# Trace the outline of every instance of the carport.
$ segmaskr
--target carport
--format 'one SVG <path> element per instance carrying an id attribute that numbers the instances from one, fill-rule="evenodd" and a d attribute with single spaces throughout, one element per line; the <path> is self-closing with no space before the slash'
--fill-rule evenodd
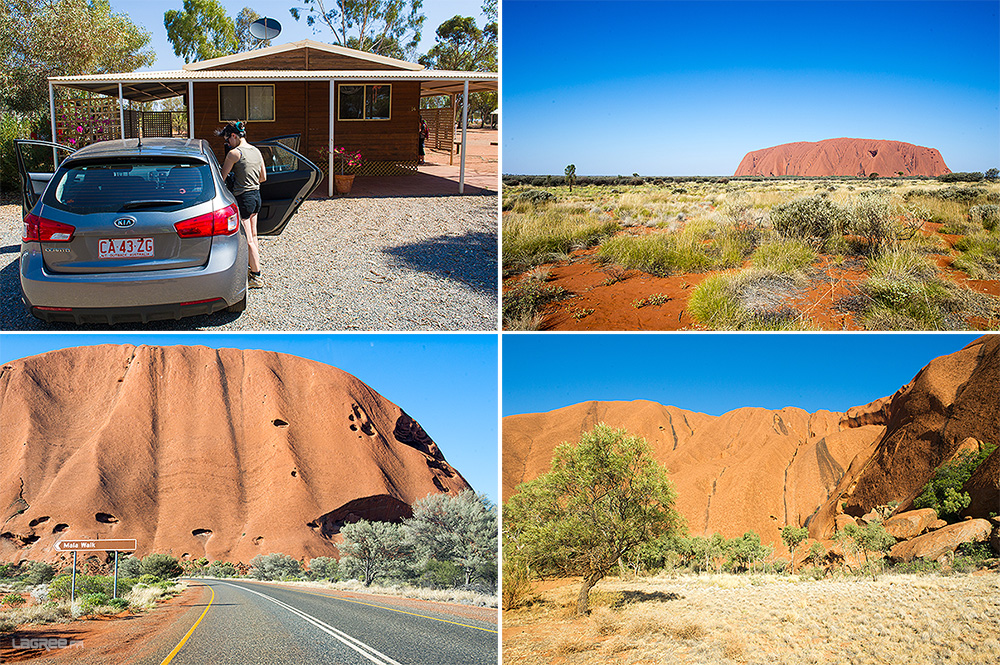
<path id="1" fill-rule="evenodd" d="M 416 171 L 420 98 L 448 94 L 454 110 L 461 99 L 461 145 L 466 145 L 468 122 L 468 95 L 473 92 L 498 90 L 498 73 L 425 70 L 421 65 L 309 40 L 295 42 L 186 65 L 182 70 L 49 77 L 52 140 L 64 143 L 71 130 L 64 107 L 57 110 L 56 85 L 100 95 L 112 104 L 95 105 L 89 119 L 103 123 L 91 140 L 159 135 L 170 132 L 170 123 L 149 123 L 142 113 L 126 109 L 125 101 L 149 102 L 182 96 L 186 113 L 186 136 L 210 140 L 221 162 L 221 146 L 213 131 L 227 120 L 247 121 L 252 140 L 298 133 L 301 143 L 297 150 L 326 169 L 328 196 L 333 196 L 334 147 L 363 152 L 365 174 L 392 175 Z M 461 150 L 458 191 L 464 194 L 466 154 Z"/>

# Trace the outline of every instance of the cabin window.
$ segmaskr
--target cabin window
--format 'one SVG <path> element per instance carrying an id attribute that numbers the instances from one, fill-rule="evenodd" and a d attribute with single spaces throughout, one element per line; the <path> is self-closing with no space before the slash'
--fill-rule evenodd
<path id="1" fill-rule="evenodd" d="M 220 122 L 247 121 L 274 121 L 274 85 L 219 85 L 219 92 Z"/>
<path id="2" fill-rule="evenodd" d="M 339 120 L 390 120 L 391 98 L 391 84 L 350 85 L 342 84 L 339 88 Z"/>

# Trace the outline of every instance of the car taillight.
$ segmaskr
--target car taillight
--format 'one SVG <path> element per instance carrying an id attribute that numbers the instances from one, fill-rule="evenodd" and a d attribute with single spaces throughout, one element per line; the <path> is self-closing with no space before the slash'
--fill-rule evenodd
<path id="1" fill-rule="evenodd" d="M 43 218 L 29 213 L 23 220 L 22 242 L 68 242 L 72 240 L 75 232 L 75 227 L 70 225 Z"/>
<path id="2" fill-rule="evenodd" d="M 233 235 L 239 228 L 239 219 L 238 208 L 235 203 L 227 207 L 189 219 L 174 224 L 175 230 L 181 238 L 188 238 Z"/>

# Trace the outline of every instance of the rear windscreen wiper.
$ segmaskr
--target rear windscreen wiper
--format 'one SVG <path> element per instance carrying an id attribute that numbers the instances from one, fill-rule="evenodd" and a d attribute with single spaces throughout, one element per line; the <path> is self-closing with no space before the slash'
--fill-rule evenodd
<path id="1" fill-rule="evenodd" d="M 179 205 L 185 202 L 181 200 L 137 200 L 125 203 L 122 207 L 123 210 L 144 207 L 153 207 L 175 205 Z"/>

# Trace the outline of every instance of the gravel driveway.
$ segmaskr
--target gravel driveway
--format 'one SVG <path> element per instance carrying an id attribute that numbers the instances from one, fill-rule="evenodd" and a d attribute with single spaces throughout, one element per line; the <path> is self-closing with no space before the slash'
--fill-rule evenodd
<path id="1" fill-rule="evenodd" d="M 497 196 L 472 196 L 349 198 L 306 201 L 280 236 L 261 238 L 262 265 L 267 287 L 251 291 L 246 311 L 239 315 L 221 313 L 175 321 L 116 325 L 113 329 L 290 331 L 295 330 L 497 330 Z M 107 330 L 108 326 L 47 324 L 27 314 L 21 304 L 18 271 L 21 226 L 20 207 L 5 200 L 0 210 L 0 330 Z"/>

